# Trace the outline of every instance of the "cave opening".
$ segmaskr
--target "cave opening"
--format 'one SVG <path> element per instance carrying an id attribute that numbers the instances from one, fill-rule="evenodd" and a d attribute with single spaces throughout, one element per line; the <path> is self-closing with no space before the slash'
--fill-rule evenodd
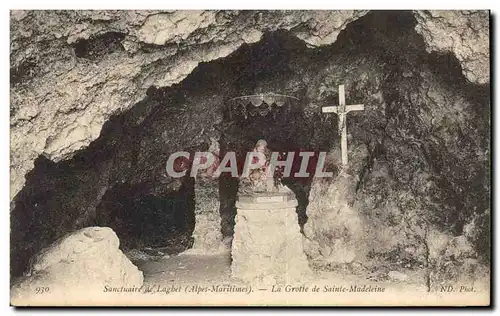
<path id="1" fill-rule="evenodd" d="M 119 184 L 106 191 L 96 210 L 95 225 L 110 227 L 114 229 L 118 236 L 132 236 L 129 238 L 123 238 L 123 247 L 141 249 L 147 247 L 157 248 L 168 253 L 178 253 L 190 246 L 192 242 L 189 237 L 194 228 L 194 187 L 194 181 L 188 178 L 184 178 L 178 189 L 172 192 L 165 190 L 164 192 L 152 191 L 142 185 L 134 186 L 127 184 Z"/>
<path id="2" fill-rule="evenodd" d="M 369 194 L 369 173 L 376 168 L 376 161 L 386 160 L 399 181 L 398 185 L 410 187 L 414 172 L 407 169 L 429 164 L 436 174 L 445 171 L 438 170 L 450 155 L 439 150 L 441 145 L 426 141 L 431 137 L 416 118 L 429 104 L 418 87 L 426 84 L 421 73 L 433 74 L 446 85 L 463 98 L 484 107 L 489 94 L 488 88 L 466 83 L 462 75 L 452 75 L 461 67 L 455 58 L 426 53 L 422 38 L 413 30 L 416 22 L 411 12 L 392 12 L 374 11 L 351 23 L 341 32 L 334 44 L 322 47 L 310 47 L 286 30 L 265 34 L 258 43 L 243 45 L 227 57 L 201 64 L 179 84 L 163 88 L 151 87 L 143 100 L 126 111 L 112 117 L 104 124 L 99 138 L 67 160 L 56 163 L 41 155 L 26 178 L 26 184 L 14 200 L 11 229 L 11 276 L 18 276 L 25 272 L 33 255 L 67 233 L 86 226 L 109 226 L 116 232 L 123 248 L 146 247 L 160 249 L 166 253 L 178 253 L 192 246 L 195 226 L 196 180 L 189 177 L 173 178 L 166 174 L 165 165 L 171 153 L 178 151 L 206 151 L 214 138 L 220 143 L 221 155 L 228 151 L 236 151 L 240 156 L 252 148 L 258 139 L 265 139 L 273 151 L 329 151 L 339 147 L 336 119 L 321 113 L 320 106 L 335 105 L 338 99 L 337 86 L 346 82 L 348 103 L 365 103 L 374 110 L 348 116 L 352 148 L 366 146 L 368 154 L 358 162 L 364 166 L 359 174 L 359 190 Z M 238 95 L 274 92 L 298 97 L 297 105 L 275 117 L 255 115 L 246 119 L 233 119 L 227 111 L 227 102 Z M 462 209 L 481 200 L 482 204 L 475 209 L 487 209 L 487 192 L 474 198 L 459 196 L 459 186 L 468 187 L 467 175 L 457 175 L 458 181 L 450 171 L 438 183 L 435 199 Z M 226 237 L 233 233 L 237 179 L 222 176 L 217 183 L 221 234 Z M 290 179 L 283 182 L 294 191 L 299 201 L 297 210 L 301 229 L 307 221 L 306 211 L 311 179 Z M 81 56 L 100 56 L 97 50 L 102 46 L 116 48 L 123 36 L 119 34 L 111 34 L 99 41 L 99 45 L 80 44 L 75 48 Z M 442 226 L 461 226 L 469 214 L 446 212 Z M 423 140 L 421 147 L 411 147 L 403 143 L 407 140 L 405 132 Z M 490 114 L 475 107 L 474 112 L 480 122 Z M 488 140 L 489 128 L 477 126 L 478 132 Z M 476 146 L 475 140 L 464 137 L 464 146 Z M 408 146 L 408 152 L 398 152 L 398 146 Z M 478 176 L 478 187 L 485 186 L 484 179 Z M 423 151 L 433 157 L 419 159 Z M 478 172 L 485 172 L 481 166 L 475 166 Z"/>

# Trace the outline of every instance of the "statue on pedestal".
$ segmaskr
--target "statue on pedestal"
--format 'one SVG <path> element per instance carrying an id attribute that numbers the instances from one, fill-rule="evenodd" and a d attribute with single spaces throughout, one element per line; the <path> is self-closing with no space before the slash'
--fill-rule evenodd
<path id="1" fill-rule="evenodd" d="M 290 284 L 299 282 L 309 277 L 312 273 L 302 246 L 302 239 L 296 209 L 298 203 L 293 192 L 288 188 L 281 184 L 282 173 L 280 168 L 273 167 L 271 152 L 267 147 L 267 141 L 259 140 L 253 150 L 265 155 L 258 155 L 265 158 L 266 162 L 253 161 L 252 164 L 261 166 L 248 173 L 248 176 L 240 178 L 240 184 L 236 203 L 237 213 L 235 218 L 234 235 L 231 248 L 231 276 L 240 279 L 262 286 L 271 286 L 277 284 Z"/>

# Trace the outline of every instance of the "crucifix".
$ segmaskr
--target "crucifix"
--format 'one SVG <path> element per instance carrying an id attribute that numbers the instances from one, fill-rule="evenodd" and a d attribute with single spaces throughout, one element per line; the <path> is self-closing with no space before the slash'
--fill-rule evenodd
<path id="1" fill-rule="evenodd" d="M 341 136 L 341 145 L 342 163 L 343 167 L 346 167 L 348 163 L 347 142 L 347 134 L 346 121 L 347 113 L 351 111 L 360 111 L 364 110 L 364 104 L 346 105 L 345 98 L 344 85 L 339 85 L 339 106 L 332 106 L 322 107 L 322 113 L 336 113 L 338 116 L 338 123 L 339 133 Z"/>

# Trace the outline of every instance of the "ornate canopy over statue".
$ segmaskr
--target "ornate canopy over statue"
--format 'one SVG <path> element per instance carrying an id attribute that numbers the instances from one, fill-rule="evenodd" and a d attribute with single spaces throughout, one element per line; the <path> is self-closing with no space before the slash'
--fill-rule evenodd
<path id="1" fill-rule="evenodd" d="M 299 101 L 296 97 L 268 92 L 270 93 L 265 93 L 235 97 L 229 100 L 229 111 L 231 116 L 241 115 L 246 119 L 250 116 L 257 116 L 255 115 L 265 116 L 270 113 L 274 116 L 282 109 L 288 110 L 294 102 Z"/>

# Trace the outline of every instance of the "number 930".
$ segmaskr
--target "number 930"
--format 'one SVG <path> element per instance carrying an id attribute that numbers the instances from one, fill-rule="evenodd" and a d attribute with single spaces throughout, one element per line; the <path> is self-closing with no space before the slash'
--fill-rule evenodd
<path id="1" fill-rule="evenodd" d="M 35 294 L 42 294 L 47 293 L 51 290 L 50 289 L 49 287 L 36 287 L 35 292 Z"/>

